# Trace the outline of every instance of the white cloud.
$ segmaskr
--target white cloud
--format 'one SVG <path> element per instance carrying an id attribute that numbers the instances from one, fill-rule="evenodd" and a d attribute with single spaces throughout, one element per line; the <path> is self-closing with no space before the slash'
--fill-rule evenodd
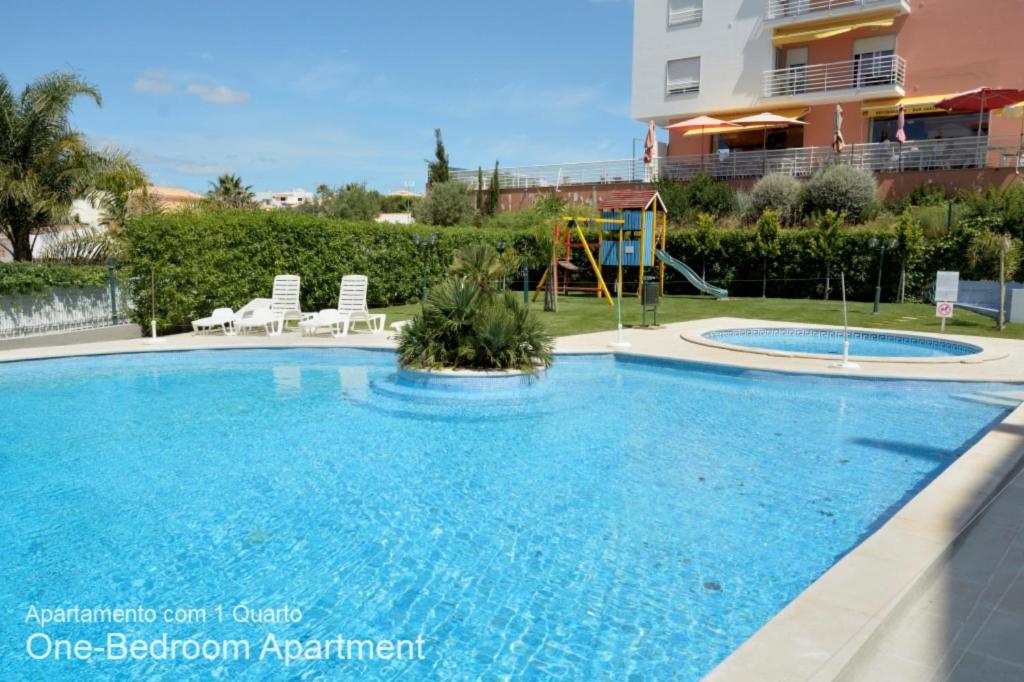
<path id="1" fill-rule="evenodd" d="M 139 74 L 133 82 L 133 88 L 136 92 L 161 96 L 170 94 L 174 91 L 175 87 L 169 75 L 166 71 L 158 69 L 147 69 Z"/>
<path id="2" fill-rule="evenodd" d="M 187 92 L 201 99 L 206 102 L 218 105 L 237 105 L 246 103 L 250 98 L 249 93 L 243 91 L 235 90 L 223 85 L 212 85 L 201 83 L 192 83 L 187 86 Z"/>

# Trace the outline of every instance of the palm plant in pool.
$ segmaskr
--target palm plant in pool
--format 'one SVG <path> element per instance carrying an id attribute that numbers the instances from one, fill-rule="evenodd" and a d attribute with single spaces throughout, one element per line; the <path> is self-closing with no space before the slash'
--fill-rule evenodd
<path id="1" fill-rule="evenodd" d="M 501 256 L 490 245 L 468 247 L 457 255 L 447 278 L 432 288 L 423 304 L 422 311 L 402 331 L 399 343 L 399 365 L 419 369 L 436 369 L 515 370 L 532 371 L 550 366 L 552 359 L 552 338 L 536 315 L 509 290 L 498 289 L 497 284 L 511 273 L 505 272 L 512 260 Z"/>

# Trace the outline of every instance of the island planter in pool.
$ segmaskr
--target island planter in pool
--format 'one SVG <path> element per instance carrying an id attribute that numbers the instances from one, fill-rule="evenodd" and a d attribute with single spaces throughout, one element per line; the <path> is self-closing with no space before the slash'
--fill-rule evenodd
<path id="1" fill-rule="evenodd" d="M 716 346 L 740 351 L 802 357 L 836 358 L 843 355 L 844 330 L 837 328 L 783 327 L 752 327 L 715 330 L 702 333 L 699 339 Z M 978 359 L 985 349 L 974 344 L 913 334 L 849 330 L 850 357 L 865 361 L 959 362 L 968 359 Z"/>

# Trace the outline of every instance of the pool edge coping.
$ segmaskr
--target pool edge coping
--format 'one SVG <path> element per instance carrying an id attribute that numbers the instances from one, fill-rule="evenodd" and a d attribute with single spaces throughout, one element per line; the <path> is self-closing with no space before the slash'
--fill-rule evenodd
<path id="1" fill-rule="evenodd" d="M 754 679 L 812 680 L 816 682 L 836 679 L 856 661 L 873 636 L 890 618 L 899 612 L 906 599 L 951 550 L 954 542 L 963 534 L 1024 462 L 1024 437 L 1013 431 L 1024 429 L 1024 403 L 1013 410 L 882 525 L 825 572 L 703 678 L 708 682 L 736 682 Z"/>
<path id="2" fill-rule="evenodd" d="M 863 327 L 848 327 L 851 332 L 874 334 L 889 334 L 910 337 L 917 336 L 938 341 L 949 341 L 981 348 L 980 352 L 961 356 L 917 357 L 885 356 L 865 356 L 851 355 L 850 359 L 862 363 L 885 364 L 935 365 L 965 365 L 978 364 L 1005 359 L 1010 355 L 1006 352 L 994 351 L 981 340 L 988 337 L 977 337 L 979 341 L 968 341 L 943 335 L 921 332 L 890 331 Z M 724 343 L 706 338 L 704 334 L 735 330 L 743 330 L 744 327 L 714 327 L 682 331 L 678 336 L 686 342 L 722 350 L 773 357 L 836 361 L 841 356 L 833 355 L 766 349 Z M 811 323 L 796 325 L 789 323 L 776 323 L 765 325 L 746 327 L 750 329 L 803 329 L 837 331 L 844 328 L 836 326 Z"/>

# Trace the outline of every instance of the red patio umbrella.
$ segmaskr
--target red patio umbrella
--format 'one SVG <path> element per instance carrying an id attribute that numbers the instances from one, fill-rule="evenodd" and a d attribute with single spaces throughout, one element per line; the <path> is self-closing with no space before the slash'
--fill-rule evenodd
<path id="1" fill-rule="evenodd" d="M 702 139 L 701 154 L 701 167 L 704 168 L 704 159 L 705 151 L 703 143 L 704 130 L 709 127 L 724 127 L 735 126 L 735 124 L 716 118 L 702 115 L 694 118 L 678 122 L 666 127 L 670 130 L 700 130 Z"/>
<path id="2" fill-rule="evenodd" d="M 896 136 L 896 140 L 901 146 L 905 144 L 907 139 L 905 129 L 905 105 L 899 104 L 898 111 Z"/>
<path id="3" fill-rule="evenodd" d="M 956 94 L 942 100 L 935 105 L 935 107 L 955 112 L 979 112 L 978 139 L 979 159 L 980 155 L 982 134 L 985 112 L 1010 106 L 1024 101 L 1024 90 L 1015 89 L 982 87 L 973 90 Z"/>
<path id="4" fill-rule="evenodd" d="M 899 145 L 899 169 L 902 173 L 903 168 L 902 163 L 902 149 L 907 140 L 905 128 L 905 106 L 901 103 L 898 108 L 897 127 L 895 136 L 896 140 Z"/>

